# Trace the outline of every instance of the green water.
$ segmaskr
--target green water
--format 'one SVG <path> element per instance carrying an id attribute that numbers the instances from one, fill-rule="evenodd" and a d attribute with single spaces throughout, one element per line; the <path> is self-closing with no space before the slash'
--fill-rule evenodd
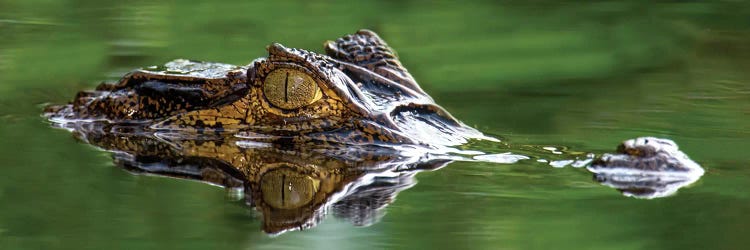
<path id="1" fill-rule="evenodd" d="M 750 121 L 750 3 L 727 1 L 652 4 L 646 1 L 604 2 L 598 4 L 512 1 L 504 4 L 489 2 L 372 1 L 355 4 L 313 1 L 252 3 L 248 2 L 146 1 L 0 1 L 0 162 L 4 173 L 0 176 L 0 249 L 391 249 L 743 249 L 750 241 L 744 230 L 750 220 L 749 167 Z M 242 202 L 227 199 L 225 190 L 200 183 L 164 178 L 134 175 L 114 166 L 110 154 L 75 141 L 67 131 L 52 129 L 39 116 L 43 103 L 65 103 L 80 89 L 93 88 L 99 81 L 115 78 L 134 68 L 184 58 L 244 64 L 265 54 L 264 46 L 272 42 L 321 52 L 321 43 L 363 28 L 374 29 L 397 50 L 402 61 L 429 94 L 460 120 L 521 149 L 524 145 L 565 147 L 570 152 L 607 152 L 624 139 L 647 135 L 674 139 L 685 153 L 707 170 L 699 182 L 668 198 L 645 200 L 625 197 L 613 189 L 595 183 L 585 168 L 556 168 L 534 161 L 505 164 L 457 162 L 437 171 L 419 173 L 417 185 L 400 193 L 379 223 L 359 228 L 330 215 L 315 228 L 269 237 L 261 231 L 261 216 Z M 478 145 L 485 151 L 503 152 L 489 143 Z M 549 152 L 529 152 L 532 156 L 545 157 Z"/>

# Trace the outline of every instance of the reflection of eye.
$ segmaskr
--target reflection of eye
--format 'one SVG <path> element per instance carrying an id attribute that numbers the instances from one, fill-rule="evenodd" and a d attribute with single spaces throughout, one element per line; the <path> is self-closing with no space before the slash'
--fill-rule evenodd
<path id="1" fill-rule="evenodd" d="M 263 85 L 263 91 L 266 98 L 272 105 L 279 108 L 288 110 L 295 109 L 311 104 L 321 98 L 322 92 L 313 79 L 309 75 L 297 70 L 281 68 L 270 72 L 265 78 Z"/>
<path id="2" fill-rule="evenodd" d="M 300 207 L 311 202 L 319 187 L 319 180 L 314 179 L 309 176 L 304 175 L 282 168 L 262 175 L 261 188 L 263 199 L 266 203 L 275 208 L 284 209 L 291 209 Z"/>

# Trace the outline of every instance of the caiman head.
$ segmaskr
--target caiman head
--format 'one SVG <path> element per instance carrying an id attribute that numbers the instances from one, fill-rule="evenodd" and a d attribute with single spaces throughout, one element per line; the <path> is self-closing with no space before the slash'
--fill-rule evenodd
<path id="1" fill-rule="evenodd" d="M 243 98 L 216 111 L 212 109 L 195 111 L 174 116 L 151 127 L 158 129 L 191 129 L 197 126 L 215 125 L 223 120 L 232 119 L 238 122 L 239 130 L 269 135 L 284 136 L 291 139 L 366 144 L 380 143 L 459 144 L 469 137 L 480 137 L 480 133 L 462 124 L 434 102 L 432 98 L 421 89 L 414 79 L 402 65 L 393 50 L 372 31 L 362 30 L 354 34 L 324 43 L 328 56 L 304 50 L 285 47 L 276 43 L 268 46 L 269 57 L 255 60 L 247 69 L 248 92 Z"/>
<path id="2" fill-rule="evenodd" d="M 276 43 L 267 46 L 269 57 L 256 59 L 249 66 L 230 68 L 194 62 L 160 72 L 143 70 L 129 74 L 116 85 L 100 86 L 97 93 L 82 92 L 68 108 L 58 107 L 47 108 L 50 117 L 70 117 L 80 119 L 91 114 L 103 115 L 108 123 L 132 123 L 135 119 L 141 124 L 147 124 L 150 131 L 183 134 L 230 133 L 243 137 L 280 140 L 298 143 L 311 141 L 360 145 L 383 144 L 459 145 L 472 138 L 486 138 L 479 132 L 461 123 L 434 102 L 432 98 L 422 90 L 412 76 L 402 65 L 394 51 L 374 32 L 360 29 L 357 33 L 324 43 L 327 56 L 300 49 L 288 48 Z M 189 67 L 200 68 L 208 73 L 191 73 Z M 185 71 L 182 76 L 173 74 L 179 70 Z M 217 77 L 216 71 L 226 73 Z"/>

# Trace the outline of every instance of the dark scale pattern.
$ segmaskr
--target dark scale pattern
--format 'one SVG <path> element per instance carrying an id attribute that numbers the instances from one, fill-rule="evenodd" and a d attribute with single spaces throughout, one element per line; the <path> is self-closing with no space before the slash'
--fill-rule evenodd
<path id="1" fill-rule="evenodd" d="M 384 78 L 417 92 L 422 95 L 427 95 L 419 86 L 411 75 L 398 59 L 397 53 L 382 40 L 378 35 L 371 31 L 367 30 L 361 30 L 356 33 L 351 35 L 347 35 L 338 39 L 334 42 L 329 42 L 325 44 L 327 54 L 336 59 L 357 65 L 377 74 Z"/>
<path id="2" fill-rule="evenodd" d="M 345 61 L 364 66 L 372 70 L 380 66 L 388 66 L 397 68 L 401 68 L 402 66 L 393 50 L 381 39 L 377 35 L 370 31 L 360 31 L 352 35 L 347 35 L 338 39 L 333 43 L 326 47 L 330 55 L 335 58 Z"/>

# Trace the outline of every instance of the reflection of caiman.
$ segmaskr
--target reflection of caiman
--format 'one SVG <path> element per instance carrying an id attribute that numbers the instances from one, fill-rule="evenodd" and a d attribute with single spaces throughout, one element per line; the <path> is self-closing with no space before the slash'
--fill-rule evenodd
<path id="1" fill-rule="evenodd" d="M 47 107 L 45 114 L 56 126 L 70 129 L 82 140 L 115 153 L 116 162 L 129 170 L 201 180 L 223 186 L 244 190 L 247 196 L 264 214 L 264 229 L 270 233 L 313 226 L 328 207 L 359 224 L 365 224 L 401 190 L 411 185 L 414 170 L 438 168 L 451 160 L 459 159 L 510 162 L 529 157 L 504 154 L 467 157 L 447 154 L 460 151 L 450 148 L 475 139 L 492 139 L 458 121 L 434 102 L 420 87 L 399 61 L 394 51 L 372 31 L 363 30 L 325 44 L 327 56 L 274 44 L 267 47 L 269 57 L 257 59 L 247 66 L 179 60 L 129 73 L 115 84 L 100 84 L 95 91 L 80 91 L 71 104 Z M 671 141 L 653 138 L 626 141 L 620 152 L 624 155 L 605 155 L 589 167 L 599 182 L 620 189 L 627 195 L 648 198 L 665 196 L 694 181 L 703 173 L 702 169 L 681 153 Z"/>
<path id="2" fill-rule="evenodd" d="M 393 201 L 398 192 L 415 184 L 413 177 L 418 171 L 437 169 L 452 161 L 447 159 L 417 157 L 405 157 L 386 149 L 372 150 L 359 150 L 328 148 L 311 148 L 288 150 L 273 144 L 247 142 L 236 138 L 225 138 L 221 140 L 172 140 L 146 135 L 136 127 L 101 130 L 99 126 L 76 126 L 73 133 L 80 140 L 112 152 L 115 164 L 133 173 L 142 173 L 201 181 L 227 188 L 235 194 L 242 194 L 248 205 L 256 207 L 263 216 L 263 230 L 270 234 L 313 227 L 330 211 L 358 226 L 366 226 L 376 222 L 383 213 L 382 209 Z"/>

